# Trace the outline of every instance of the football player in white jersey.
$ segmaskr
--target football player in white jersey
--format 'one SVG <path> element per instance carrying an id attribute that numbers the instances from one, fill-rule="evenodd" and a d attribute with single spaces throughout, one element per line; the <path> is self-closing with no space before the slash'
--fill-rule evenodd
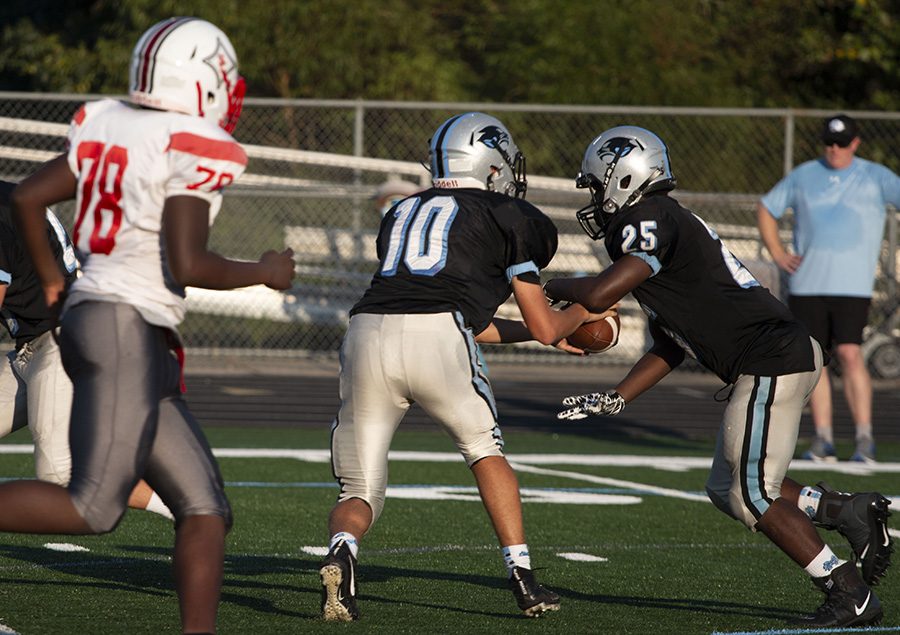
<path id="1" fill-rule="evenodd" d="M 227 289 L 262 283 L 277 290 L 289 288 L 294 270 L 292 251 L 264 253 L 258 262 L 237 262 L 207 250 L 209 227 L 221 205 L 222 189 L 243 174 L 247 156 L 229 133 L 239 116 L 244 89 L 233 47 L 225 34 L 211 23 L 196 18 L 172 18 L 154 25 L 140 38 L 131 58 L 130 104 L 108 99 L 84 105 L 73 118 L 67 153 L 51 161 L 13 190 L 12 200 L 23 238 L 41 279 L 48 307 L 60 307 L 64 281 L 46 240 L 45 206 L 76 197 L 74 241 L 82 256 L 84 274 L 70 288 L 62 310 L 60 344 L 64 366 L 74 385 L 71 425 L 72 476 L 68 488 L 39 481 L 19 481 L 0 485 L 0 531 L 83 534 L 109 532 L 120 522 L 132 486 L 143 476 L 170 508 L 176 519 L 174 566 L 183 633 L 214 633 L 222 576 L 225 535 L 233 520 L 219 471 L 206 440 L 182 397 L 179 338 L 176 329 L 184 314 L 184 287 Z"/>
<path id="2" fill-rule="evenodd" d="M 42 287 L 12 219 L 9 196 L 16 184 L 0 180 L 0 317 L 15 343 L 15 348 L 7 353 L 5 362 L 0 368 L 0 438 L 27 425 L 33 438 L 36 475 L 39 479 L 64 485 L 68 484 L 71 468 L 71 457 L 69 449 L 69 421 L 72 399 L 72 385 L 63 368 L 58 346 L 53 336 L 54 317 L 45 305 Z M 47 234 L 59 266 L 68 284 L 76 278 L 77 260 L 69 236 L 53 212 L 47 209 L 48 229 Z M 151 511 L 172 519 L 171 511 L 142 479 L 135 487 L 129 499 L 129 507 Z"/>

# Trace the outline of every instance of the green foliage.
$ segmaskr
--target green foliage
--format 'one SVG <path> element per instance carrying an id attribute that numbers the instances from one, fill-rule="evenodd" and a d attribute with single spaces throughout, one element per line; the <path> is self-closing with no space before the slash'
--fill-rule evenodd
<path id="1" fill-rule="evenodd" d="M 452 3 L 435 0 L 273 0 L 263 3 L 211 0 L 82 0 L 63 4 L 42 0 L 9 0 L 0 11 L 0 89 L 118 93 L 126 90 L 129 54 L 138 36 L 151 24 L 170 15 L 194 15 L 212 20 L 228 33 L 236 47 L 251 96 L 449 101 L 456 100 L 544 103 L 698 106 L 805 107 L 896 110 L 900 108 L 900 31 L 895 0 L 810 0 L 805 2 L 704 0 L 664 3 L 636 0 L 630 3 L 533 0 L 463 0 Z M 285 127 L 301 142 L 311 134 L 286 113 L 274 113 Z"/>

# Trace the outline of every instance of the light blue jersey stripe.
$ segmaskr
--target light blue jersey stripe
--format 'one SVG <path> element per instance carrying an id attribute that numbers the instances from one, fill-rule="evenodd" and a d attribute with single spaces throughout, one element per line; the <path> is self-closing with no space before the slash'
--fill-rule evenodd
<path id="1" fill-rule="evenodd" d="M 506 271 L 506 275 L 508 282 L 511 282 L 513 277 L 520 275 L 523 273 L 532 272 L 539 275 L 539 269 L 533 261 L 528 261 L 520 264 L 510 266 Z"/>
<path id="2" fill-rule="evenodd" d="M 652 271 L 651 277 L 655 276 L 661 269 L 661 264 L 657 257 L 640 251 L 636 251 L 628 254 L 639 258 L 647 263 L 651 267 Z"/>
<path id="3" fill-rule="evenodd" d="M 762 484 L 764 454 L 765 452 L 764 444 L 766 428 L 766 409 L 772 388 L 772 379 L 767 377 L 759 377 L 755 400 L 753 404 L 749 433 L 750 438 L 746 458 L 746 479 L 745 488 L 753 505 L 760 516 L 768 510 L 769 506 L 766 493 Z"/>

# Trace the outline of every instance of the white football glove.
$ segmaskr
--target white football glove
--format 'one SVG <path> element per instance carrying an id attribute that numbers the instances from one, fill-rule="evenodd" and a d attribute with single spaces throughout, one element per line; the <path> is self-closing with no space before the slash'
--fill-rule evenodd
<path id="1" fill-rule="evenodd" d="M 603 393 L 593 393 L 575 396 L 570 396 L 563 399 L 563 404 L 572 408 L 558 413 L 558 419 L 567 420 L 579 420 L 585 418 L 589 415 L 600 415 L 613 416 L 621 412 L 626 404 L 624 398 L 618 393 L 614 391 L 610 391 Z"/>

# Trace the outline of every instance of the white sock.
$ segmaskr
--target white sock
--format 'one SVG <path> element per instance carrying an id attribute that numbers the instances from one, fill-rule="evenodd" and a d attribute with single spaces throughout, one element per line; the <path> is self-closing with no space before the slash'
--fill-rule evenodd
<path id="1" fill-rule="evenodd" d="M 804 486 L 799 494 L 797 506 L 811 519 L 814 519 L 821 500 L 822 492 L 812 487 Z"/>
<path id="2" fill-rule="evenodd" d="M 860 423 L 856 425 L 856 430 L 855 439 L 858 443 L 858 441 L 872 441 L 872 423 Z"/>
<path id="3" fill-rule="evenodd" d="M 826 544 L 822 550 L 805 568 L 806 572 L 813 578 L 824 577 L 830 575 L 833 570 L 846 562 L 839 559 Z"/>
<path id="4" fill-rule="evenodd" d="M 154 490 L 151 495 L 145 510 L 161 515 L 171 520 L 174 520 L 174 516 L 170 510 Z"/>
<path id="5" fill-rule="evenodd" d="M 357 539 L 355 536 L 347 532 L 337 532 L 331 539 L 329 545 L 329 552 L 339 541 L 344 541 L 350 550 L 355 559 L 357 556 L 359 547 Z"/>
<path id="6" fill-rule="evenodd" d="M 518 544 L 503 547 L 502 552 L 507 569 L 509 574 L 512 575 L 512 571 L 514 567 L 519 567 L 527 569 L 531 569 L 531 565 L 529 552 L 527 544 Z"/>
<path id="7" fill-rule="evenodd" d="M 816 435 L 824 441 L 832 445 L 834 444 L 833 435 L 833 428 L 827 428 L 829 429 L 816 430 Z"/>

